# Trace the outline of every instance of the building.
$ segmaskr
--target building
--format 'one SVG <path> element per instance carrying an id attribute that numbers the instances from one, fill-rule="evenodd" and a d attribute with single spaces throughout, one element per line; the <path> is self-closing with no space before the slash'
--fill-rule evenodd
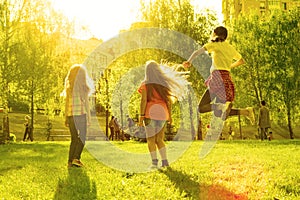
<path id="1" fill-rule="evenodd" d="M 268 14 L 270 14 L 272 11 L 277 10 L 289 11 L 293 9 L 300 9 L 300 0 L 222 0 L 222 12 L 224 17 L 224 21 L 225 25 L 230 25 L 234 19 L 237 19 L 239 15 L 253 13 L 257 14 L 261 16 Z"/>

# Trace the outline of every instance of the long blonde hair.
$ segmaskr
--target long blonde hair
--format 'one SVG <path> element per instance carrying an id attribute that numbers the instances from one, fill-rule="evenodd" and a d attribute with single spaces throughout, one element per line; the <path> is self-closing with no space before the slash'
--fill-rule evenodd
<path id="1" fill-rule="evenodd" d="M 76 92 L 78 94 L 82 97 L 86 96 L 84 95 L 89 95 L 93 93 L 94 91 L 93 81 L 91 79 L 88 75 L 88 74 L 84 65 L 78 64 L 74 64 L 70 69 L 65 79 L 65 85 L 63 93 L 64 96 L 71 95 Z"/>
<path id="2" fill-rule="evenodd" d="M 147 98 L 150 99 L 152 98 L 153 94 L 152 90 L 155 89 L 155 90 L 161 97 L 164 101 L 168 103 L 169 102 L 173 99 L 176 98 L 180 100 L 184 98 L 185 94 L 186 96 L 188 82 L 182 74 L 182 73 L 176 71 L 168 66 L 164 65 L 160 65 L 156 62 L 152 60 L 151 60 L 147 62 L 146 61 L 145 74 L 145 78 L 143 82 L 146 84 L 147 90 Z"/>

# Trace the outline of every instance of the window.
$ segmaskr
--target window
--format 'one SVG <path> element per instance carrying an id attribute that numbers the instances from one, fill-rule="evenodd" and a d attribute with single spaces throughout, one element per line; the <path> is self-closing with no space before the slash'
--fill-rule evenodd
<path id="1" fill-rule="evenodd" d="M 286 10 L 287 10 L 287 3 L 285 1 L 283 4 L 283 9 Z"/>
<path id="2" fill-rule="evenodd" d="M 260 5 L 260 9 L 265 9 L 265 2 L 262 2 L 261 0 Z"/>

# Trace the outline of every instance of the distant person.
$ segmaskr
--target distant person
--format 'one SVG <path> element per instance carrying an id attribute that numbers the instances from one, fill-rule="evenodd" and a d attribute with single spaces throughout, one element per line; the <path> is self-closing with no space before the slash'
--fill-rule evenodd
<path id="1" fill-rule="evenodd" d="M 234 135 L 235 135 L 234 131 L 233 131 L 231 126 L 229 126 L 229 130 L 228 133 L 229 135 L 228 140 L 233 140 Z"/>
<path id="2" fill-rule="evenodd" d="M 135 123 L 132 118 L 128 115 L 127 116 L 127 124 L 130 135 L 133 135 Z"/>
<path id="3" fill-rule="evenodd" d="M 260 129 L 260 139 L 263 140 L 268 138 L 268 129 L 271 128 L 270 117 L 269 113 L 269 109 L 266 107 L 266 103 L 263 99 L 261 102 L 261 106 L 259 110 L 258 123 L 258 125 Z"/>
<path id="4" fill-rule="evenodd" d="M 269 142 L 270 141 L 273 140 L 273 135 L 271 131 L 270 130 L 268 137 Z"/>
<path id="5" fill-rule="evenodd" d="M 182 98 L 187 90 L 186 88 L 187 82 L 184 77 L 174 70 L 166 72 L 167 68 L 166 66 L 163 66 L 154 61 L 147 61 L 145 68 L 145 77 L 140 86 L 138 91 L 141 95 L 140 112 L 139 125 L 145 127 L 147 140 L 148 148 L 152 162 L 151 169 L 154 169 L 158 167 L 158 163 L 157 150 L 161 156 L 162 162 L 162 167 L 167 167 L 169 166 L 164 139 L 165 130 L 167 121 L 170 125 L 172 124 L 171 109 L 173 98 Z"/>
<path id="6" fill-rule="evenodd" d="M 244 64 L 245 62 L 240 53 L 230 44 L 226 41 L 228 33 L 227 28 L 220 26 L 215 28 L 211 37 L 211 41 L 206 44 L 201 48 L 193 52 L 189 59 L 182 64 L 186 67 L 190 67 L 192 62 L 197 56 L 207 52 L 212 55 L 212 65 L 210 69 L 210 75 L 205 82 L 207 89 L 202 96 L 199 105 L 199 112 L 202 113 L 210 112 L 214 109 L 214 115 L 221 118 L 225 121 L 228 116 L 237 115 L 243 115 L 249 118 L 252 124 L 255 121 L 253 108 L 239 109 L 232 109 L 232 102 L 234 101 L 235 93 L 235 89 L 234 84 L 232 80 L 230 70 Z"/>
<path id="7" fill-rule="evenodd" d="M 115 126 L 114 123 L 115 123 L 114 120 L 114 116 L 111 116 L 111 119 L 109 123 L 110 133 L 109 140 L 112 140 L 113 141 L 115 135 L 114 126 Z"/>
<path id="8" fill-rule="evenodd" d="M 116 118 L 114 118 L 114 128 L 116 140 L 121 140 L 119 139 L 123 140 L 123 138 L 121 134 L 121 128 L 118 122 L 118 119 Z"/>
<path id="9" fill-rule="evenodd" d="M 212 133 L 210 129 L 210 126 L 209 123 L 206 127 L 206 136 L 207 140 L 211 140 L 212 136 Z"/>
<path id="10" fill-rule="evenodd" d="M 25 118 L 25 124 L 24 122 L 25 130 L 23 140 L 24 142 L 29 139 L 32 141 L 33 141 L 32 127 L 31 122 L 31 117 L 28 115 L 26 115 Z"/>
<path id="11" fill-rule="evenodd" d="M 65 80 L 65 84 L 64 93 L 66 97 L 65 106 L 65 125 L 69 128 L 71 135 L 71 141 L 69 150 L 68 167 L 75 166 L 80 167 L 84 166 L 80 159 L 86 140 L 87 126 L 91 124 L 91 117 L 89 103 L 89 96 L 93 91 L 93 85 L 92 81 L 88 75 L 86 70 L 84 66 L 80 64 L 74 64 L 70 69 Z"/>

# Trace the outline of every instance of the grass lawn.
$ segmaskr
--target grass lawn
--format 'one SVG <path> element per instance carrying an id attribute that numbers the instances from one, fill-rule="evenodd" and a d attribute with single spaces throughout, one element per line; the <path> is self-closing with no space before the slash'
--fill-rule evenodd
<path id="1" fill-rule="evenodd" d="M 66 166 L 69 142 L 40 142 L 24 143 L 19 142 L 11 144 L 0 145 L 1 158 L 0 163 L 0 199 L 6 200 L 33 199 L 54 199 L 58 200 L 81 199 L 167 199 L 233 200 L 238 199 L 242 200 L 251 199 L 255 200 L 264 199 L 278 199 L 283 200 L 300 199 L 300 175 L 299 171 L 300 161 L 300 140 L 278 140 L 268 141 L 246 140 L 242 141 L 235 140 L 231 141 L 219 141 L 208 155 L 204 159 L 199 159 L 199 153 L 204 141 L 192 141 L 189 147 L 178 159 L 172 161 L 170 169 L 143 173 L 126 172 L 111 168 L 98 161 L 87 148 L 83 151 L 82 160 L 85 164 L 85 168 L 72 168 L 68 170 Z M 132 141 L 114 142 L 111 145 L 128 152 L 147 153 L 147 144 Z M 107 159 L 117 159 L 125 161 L 120 163 L 128 163 L 133 161 L 112 154 L 108 148 L 98 148 L 99 154 L 107 156 Z M 104 141 L 98 141 L 103 146 L 111 143 Z M 168 155 L 172 158 L 172 149 L 168 148 Z"/>

